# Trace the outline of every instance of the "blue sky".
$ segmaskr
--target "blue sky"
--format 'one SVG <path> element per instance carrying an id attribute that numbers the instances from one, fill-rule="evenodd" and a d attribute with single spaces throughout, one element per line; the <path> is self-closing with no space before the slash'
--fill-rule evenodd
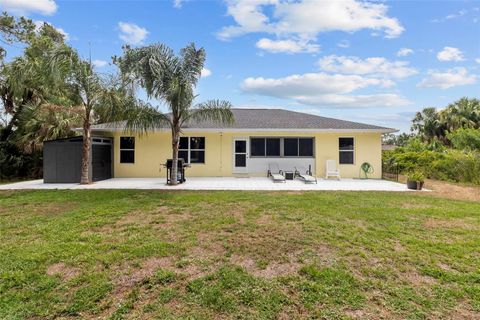
<path id="1" fill-rule="evenodd" d="M 90 52 L 99 72 L 113 72 L 116 68 L 110 65 L 111 56 L 122 54 L 121 46 L 127 43 L 136 46 L 160 42 L 178 50 L 191 41 L 205 48 L 207 53 L 206 69 L 197 89 L 201 100 L 216 98 L 229 100 L 237 107 L 284 108 L 349 120 L 383 125 L 408 131 L 414 112 L 428 106 L 442 107 L 463 96 L 478 97 L 480 86 L 480 1 L 383 1 L 367 2 L 351 0 L 337 1 L 292 1 L 270 0 L 220 1 L 100 1 L 0 0 L 1 9 L 15 15 L 25 15 L 36 21 L 45 21 L 66 33 L 69 43 L 87 58 Z M 10 47 L 8 58 L 12 58 L 20 50 Z"/>

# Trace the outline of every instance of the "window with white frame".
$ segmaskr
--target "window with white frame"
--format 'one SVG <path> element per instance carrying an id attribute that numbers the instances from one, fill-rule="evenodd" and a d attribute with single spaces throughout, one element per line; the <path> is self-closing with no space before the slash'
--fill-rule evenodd
<path id="1" fill-rule="evenodd" d="M 135 161 L 135 137 L 120 137 L 120 163 L 134 163 Z"/>
<path id="2" fill-rule="evenodd" d="M 341 137 L 343 138 L 339 138 L 339 163 L 342 164 L 354 164 L 354 138 L 350 137 Z"/>
<path id="3" fill-rule="evenodd" d="M 183 158 L 186 163 L 205 163 L 205 137 L 181 137 L 179 145 L 179 152 L 178 157 Z"/>

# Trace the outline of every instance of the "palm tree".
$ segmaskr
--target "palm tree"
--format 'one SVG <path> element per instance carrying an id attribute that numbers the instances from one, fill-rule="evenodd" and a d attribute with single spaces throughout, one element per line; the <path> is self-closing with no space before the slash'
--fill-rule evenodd
<path id="1" fill-rule="evenodd" d="M 67 85 L 71 104 L 69 107 L 81 112 L 81 117 L 83 136 L 81 170 L 81 184 L 88 184 L 92 182 L 89 176 L 90 166 L 89 160 L 91 149 L 91 126 L 98 118 L 116 120 L 116 113 L 121 114 L 121 109 L 130 103 L 134 103 L 127 90 L 117 82 L 109 81 L 96 72 L 90 62 L 82 59 L 75 50 L 67 46 L 62 46 L 54 49 L 51 53 L 50 62 L 50 71 L 54 79 Z"/>
<path id="2" fill-rule="evenodd" d="M 426 142 L 430 142 L 436 138 L 442 139 L 443 135 L 443 126 L 439 114 L 435 108 L 432 107 L 428 108 L 424 108 L 421 112 L 417 112 L 412 122 L 412 130 L 418 134 L 422 140 Z"/>
<path id="3" fill-rule="evenodd" d="M 480 101 L 476 99 L 469 99 L 465 97 L 452 103 L 445 108 L 441 113 L 442 117 L 447 125 L 447 129 L 452 132 L 460 128 L 480 128 Z"/>
<path id="4" fill-rule="evenodd" d="M 71 130 L 82 125 L 81 118 L 83 110 L 59 105 L 45 103 L 37 107 L 27 106 L 19 117 L 19 133 L 16 138 L 17 144 L 22 147 L 25 153 L 32 153 L 35 151 L 41 151 L 44 141 L 74 136 L 75 132 Z"/>
<path id="5" fill-rule="evenodd" d="M 118 65 L 124 80 L 132 84 L 140 85 L 146 92 L 149 98 L 154 98 L 164 103 L 168 106 L 170 113 L 165 114 L 148 104 L 134 106 L 125 116 L 127 130 L 145 133 L 150 130 L 167 126 L 171 129 L 172 141 L 172 154 L 173 166 L 169 182 L 173 185 L 177 184 L 177 169 L 179 144 L 182 128 L 191 121 L 200 121 L 209 120 L 225 124 L 229 124 L 234 121 L 230 101 L 211 100 L 194 105 L 195 95 L 194 90 L 201 75 L 205 60 L 205 50 L 201 48 L 197 50 L 193 42 L 181 50 L 178 56 L 169 48 L 162 44 L 158 44 L 137 48 L 124 47 L 124 56 L 114 58 L 114 62 Z"/>
<path id="6" fill-rule="evenodd" d="M 11 61 L 7 63 L 2 63 L 0 70 L 0 98 L 2 103 L 3 111 L 9 115 L 9 120 L 6 124 L 4 129 L 0 134 L 0 141 L 12 140 L 12 136 L 17 135 L 22 130 L 19 130 L 19 121 L 24 111 L 29 108 L 34 109 L 46 103 L 60 104 L 64 87 L 64 83 L 54 84 L 48 74 L 48 60 L 47 53 L 57 47 L 63 45 L 63 36 L 50 25 L 45 24 L 40 28 L 39 32 L 29 36 L 28 45 L 24 50 L 23 55 L 16 57 Z"/>

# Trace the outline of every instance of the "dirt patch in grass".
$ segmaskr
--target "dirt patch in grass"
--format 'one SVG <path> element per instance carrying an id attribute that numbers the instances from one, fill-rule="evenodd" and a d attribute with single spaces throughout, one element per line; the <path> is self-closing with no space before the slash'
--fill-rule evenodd
<path id="1" fill-rule="evenodd" d="M 423 224 L 424 227 L 428 229 L 435 229 L 439 228 L 450 229 L 457 229 L 474 230 L 478 229 L 478 227 L 472 223 L 467 223 L 469 222 L 463 219 L 454 219 L 442 220 L 444 219 L 427 218 Z"/>
<path id="2" fill-rule="evenodd" d="M 467 185 L 450 183 L 441 181 L 427 179 L 425 183 L 425 188 L 433 190 L 432 195 L 438 196 L 440 197 L 453 199 L 464 200 L 476 201 L 480 202 L 480 186 L 471 186 Z"/>
<path id="3" fill-rule="evenodd" d="M 423 193 L 422 194 L 443 198 L 458 200 L 464 200 L 475 201 L 480 202 L 480 186 L 462 184 L 460 183 L 454 183 L 436 180 L 426 179 L 424 186 L 427 189 L 432 191 Z"/>
<path id="4" fill-rule="evenodd" d="M 468 319 L 472 319 L 476 320 L 480 319 L 480 314 L 478 311 L 474 310 L 468 305 L 464 303 L 460 303 L 455 307 L 453 311 L 446 315 L 444 315 L 446 320 L 447 319 L 458 320 Z"/>
<path id="5" fill-rule="evenodd" d="M 115 284 L 115 288 L 114 292 L 121 293 L 126 291 L 132 288 L 136 285 L 142 282 L 150 277 L 159 269 L 174 269 L 174 263 L 172 257 L 152 257 L 147 259 L 146 259 L 137 267 L 133 267 L 130 265 L 122 265 L 115 268 L 119 271 L 120 275 L 114 279 Z M 131 270 L 131 272 L 125 272 L 125 270 Z"/>
<path id="6" fill-rule="evenodd" d="M 129 294 L 153 276 L 158 269 L 172 270 L 175 268 L 172 257 L 150 257 L 138 263 L 133 264 L 130 262 L 126 262 L 112 267 L 109 273 L 110 273 L 114 287 L 108 297 L 102 301 L 100 309 L 104 311 L 96 315 L 86 314 L 81 316 L 90 319 L 109 319 L 118 307 L 127 300 Z"/>
<path id="7" fill-rule="evenodd" d="M 240 266 L 248 272 L 255 276 L 264 278 L 269 279 L 282 276 L 286 276 L 296 274 L 303 265 L 295 260 L 296 258 L 292 256 L 291 261 L 281 263 L 274 261 L 269 263 L 265 266 L 261 265 L 261 263 L 257 263 L 253 258 L 247 257 L 235 254 L 231 256 L 230 261 L 233 264 Z"/>
<path id="8" fill-rule="evenodd" d="M 426 209 L 435 208 L 434 206 L 426 204 L 417 203 L 408 201 L 409 202 L 402 202 L 401 204 L 401 208 L 406 209 Z"/>
<path id="9" fill-rule="evenodd" d="M 298 251 L 303 248 L 301 228 L 285 228 L 278 226 L 277 228 L 273 227 L 263 227 L 259 228 L 255 231 L 242 231 L 230 236 L 227 240 L 228 244 L 232 251 L 240 254 L 247 253 L 251 256 L 267 261 L 277 261 L 290 252 Z"/>
<path id="10" fill-rule="evenodd" d="M 60 276 L 60 278 L 64 281 L 68 281 L 76 277 L 81 274 L 81 269 L 66 265 L 65 263 L 59 262 L 61 263 L 56 263 L 51 265 L 47 267 L 46 274 L 50 276 Z"/>
<path id="11" fill-rule="evenodd" d="M 438 262 L 437 264 L 439 268 L 445 271 L 452 271 L 453 269 L 448 265 L 444 263 Z"/>
<path id="12" fill-rule="evenodd" d="M 11 196 L 16 192 L 18 191 L 12 190 L 0 190 L 0 195 L 1 195 L 3 199 L 4 198 Z M 0 185 L 3 184 L 0 180 Z"/>
<path id="13" fill-rule="evenodd" d="M 78 203 L 71 201 L 66 202 L 58 202 L 46 203 L 44 202 L 40 203 L 15 205 L 6 205 L 0 207 L 0 213 L 16 213 L 20 209 L 34 215 L 45 216 L 55 216 L 64 214 L 71 211 L 77 207 Z"/>
<path id="14" fill-rule="evenodd" d="M 187 254 L 188 257 L 193 260 L 206 260 L 211 261 L 221 259 L 225 255 L 226 251 L 225 247 L 221 244 L 216 242 L 211 242 L 207 240 L 207 242 L 199 242 L 204 244 L 200 245 L 202 246 L 197 246 L 189 248 Z"/>
<path id="15" fill-rule="evenodd" d="M 407 272 L 401 273 L 401 277 L 402 277 L 408 281 L 413 287 L 416 287 L 422 285 L 426 285 L 431 286 L 437 284 L 437 280 L 435 278 L 425 275 L 419 274 L 418 272 L 414 271 L 409 271 Z"/>
<path id="16" fill-rule="evenodd" d="M 449 182 L 429 179 L 425 180 L 424 187 L 432 192 L 428 192 L 422 193 L 420 194 L 425 195 L 437 197 L 458 200 L 464 200 L 475 201 L 480 202 L 480 186 Z M 406 176 L 399 175 L 399 183 L 406 183 Z"/>
<path id="17" fill-rule="evenodd" d="M 394 247 L 394 251 L 397 252 L 405 252 L 405 249 L 401 243 L 397 240 L 398 241 L 395 241 Z"/>
<path id="18" fill-rule="evenodd" d="M 129 225 L 138 225 L 145 226 L 150 224 L 161 216 L 168 217 L 169 208 L 166 206 L 160 206 L 151 211 L 143 211 L 139 210 L 130 212 L 126 214 L 115 223 L 116 227 L 123 227 Z"/>

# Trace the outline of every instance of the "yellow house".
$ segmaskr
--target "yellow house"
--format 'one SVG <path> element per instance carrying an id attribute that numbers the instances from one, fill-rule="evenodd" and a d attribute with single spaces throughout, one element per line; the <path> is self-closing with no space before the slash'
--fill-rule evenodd
<path id="1" fill-rule="evenodd" d="M 236 176 L 266 176 L 269 165 L 275 164 L 284 171 L 295 170 L 310 170 L 316 176 L 321 177 L 325 175 L 326 160 L 334 160 L 337 164 L 342 178 L 350 178 L 359 177 L 361 164 L 367 162 L 373 167 L 374 171 L 370 176 L 376 178 L 381 178 L 381 155 L 382 149 L 381 134 L 395 132 L 395 129 L 324 117 L 280 109 L 232 109 L 235 120 L 232 126 L 224 126 L 209 122 L 190 123 L 184 128 L 180 144 L 179 158 L 183 158 L 190 166 L 187 170 L 187 176 L 204 176 L 213 177 Z M 113 174 L 114 178 L 131 177 L 165 177 L 163 165 L 167 159 L 172 158 L 171 134 L 168 128 L 153 131 L 143 135 L 130 134 L 126 131 L 122 122 L 96 125 L 92 126 L 93 134 L 113 137 Z"/>

